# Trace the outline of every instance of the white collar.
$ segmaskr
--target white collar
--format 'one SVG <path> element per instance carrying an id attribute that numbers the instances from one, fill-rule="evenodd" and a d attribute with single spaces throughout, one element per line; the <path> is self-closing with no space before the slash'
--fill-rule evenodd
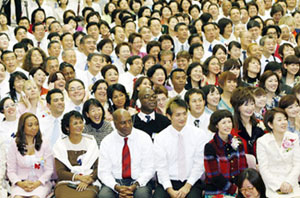
<path id="1" fill-rule="evenodd" d="M 146 116 L 150 116 L 150 121 L 153 120 L 155 120 L 155 112 L 153 111 L 152 113 L 148 114 L 146 114 L 141 111 L 140 112 L 138 115 L 142 121 L 147 122 L 147 120 Z"/>

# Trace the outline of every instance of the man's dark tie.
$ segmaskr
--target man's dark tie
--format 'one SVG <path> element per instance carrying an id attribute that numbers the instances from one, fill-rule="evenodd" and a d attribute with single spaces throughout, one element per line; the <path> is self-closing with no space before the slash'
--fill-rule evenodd
<path id="1" fill-rule="evenodd" d="M 145 122 L 149 123 L 151 119 L 151 116 L 147 115 L 144 117 L 148 120 Z"/>
<path id="2" fill-rule="evenodd" d="M 212 44 L 210 44 L 208 51 L 211 52 L 213 51 L 212 46 Z"/>
<path id="3" fill-rule="evenodd" d="M 122 153 L 122 178 L 125 179 L 131 178 L 131 162 L 130 151 L 127 143 L 128 139 L 128 137 L 125 137 L 124 140 L 124 145 Z"/>
<path id="4" fill-rule="evenodd" d="M 194 121 L 194 125 L 198 128 L 200 127 L 200 121 L 201 120 L 197 119 Z"/>
<path id="5" fill-rule="evenodd" d="M 242 52 L 243 56 L 243 60 L 247 59 L 246 58 L 246 51 L 244 49 Z"/>

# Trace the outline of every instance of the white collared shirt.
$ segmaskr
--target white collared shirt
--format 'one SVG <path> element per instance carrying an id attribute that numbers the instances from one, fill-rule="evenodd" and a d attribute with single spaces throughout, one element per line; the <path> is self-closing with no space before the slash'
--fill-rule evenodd
<path id="1" fill-rule="evenodd" d="M 128 71 L 122 74 L 120 74 L 119 81 L 119 83 L 125 86 L 126 88 L 126 90 L 129 96 L 131 97 L 133 92 L 134 82 L 135 77 L 137 79 L 141 76 L 140 74 L 136 76 L 135 76 Z"/>
<path id="2" fill-rule="evenodd" d="M 145 186 L 154 175 L 155 171 L 154 170 L 153 147 L 152 141 L 148 134 L 135 128 L 132 128 L 131 134 L 127 136 L 128 138 L 128 146 L 130 151 L 131 163 L 131 178 L 139 182 L 140 186 Z M 122 179 L 122 152 L 124 145 L 124 137 L 120 136 L 118 132 L 115 130 L 105 137 L 101 143 L 100 147 L 100 151 L 98 169 L 98 176 L 104 184 L 114 190 L 114 186 L 118 183 L 114 179 Z"/>
<path id="3" fill-rule="evenodd" d="M 152 113 L 148 114 L 146 114 L 141 111 L 138 113 L 139 118 L 143 121 L 147 123 L 147 120 L 146 116 L 150 116 L 150 121 L 153 120 L 155 120 L 155 112 L 153 111 Z"/>
<path id="4" fill-rule="evenodd" d="M 270 62 L 275 62 L 273 61 L 280 63 L 281 63 L 280 59 L 276 57 L 273 55 L 272 55 L 268 58 L 266 58 L 262 53 L 262 56 L 260 60 L 261 64 L 261 70 L 260 74 L 262 75 L 265 69 L 266 65 Z"/>
<path id="5" fill-rule="evenodd" d="M 45 52 L 49 51 L 48 50 L 48 44 L 46 32 L 44 36 L 40 42 L 39 48 L 40 48 Z M 32 39 L 35 47 L 38 47 L 38 42 L 35 37 Z"/>
<path id="6" fill-rule="evenodd" d="M 174 88 L 172 90 L 168 91 L 168 94 L 169 98 L 175 97 L 179 95 L 183 100 L 184 98 L 184 96 L 187 91 L 188 90 L 184 89 L 179 93 L 176 92 Z"/>
<path id="7" fill-rule="evenodd" d="M 81 80 L 82 80 L 85 86 L 85 89 L 88 90 L 89 90 L 89 87 L 94 84 L 93 79 L 94 77 L 96 81 L 100 79 L 103 79 L 101 74 L 100 72 L 95 76 L 92 75 L 89 70 L 83 71 L 83 72 L 79 70 L 79 71 L 76 72 L 76 77 Z"/>
<path id="8" fill-rule="evenodd" d="M 199 120 L 199 124 L 200 128 L 196 128 L 201 130 L 201 132 L 203 132 L 207 135 L 209 139 L 212 139 L 214 135 L 214 133 L 213 133 L 208 130 L 208 126 L 210 121 L 210 115 L 204 111 L 203 110 L 203 114 L 200 117 L 196 118 L 189 112 L 188 114 L 187 123 L 188 125 L 195 126 L 194 122 L 196 121 L 194 120 Z"/>
<path id="9" fill-rule="evenodd" d="M 211 46 L 211 51 L 216 44 L 221 44 L 225 47 L 227 47 L 223 44 L 221 43 L 223 42 L 216 40 L 216 39 L 211 42 L 211 43 L 209 42 L 205 39 L 203 39 L 203 43 L 204 53 L 203 57 L 204 59 L 205 60 L 212 55 L 212 52 L 209 51 L 210 44 Z"/>
<path id="10" fill-rule="evenodd" d="M 182 181 L 187 180 L 188 184 L 194 185 L 196 181 L 198 181 L 204 172 L 204 147 L 208 140 L 204 133 L 199 133 L 194 127 L 187 125 L 179 132 L 175 128 L 171 125 L 165 129 L 158 134 L 156 136 L 154 140 L 155 160 L 156 167 L 159 183 L 163 185 L 164 189 L 172 187 L 171 180 L 180 180 Z M 185 159 L 187 178 L 179 178 L 178 171 L 178 145 L 179 133 L 183 136 L 184 145 L 185 153 Z"/>
<path id="11" fill-rule="evenodd" d="M 58 119 L 59 129 L 60 136 L 63 137 L 64 135 L 61 130 L 61 121 L 63 117 L 64 113 L 62 113 L 62 115 L 60 117 L 56 118 L 51 115 L 52 114 L 44 115 L 39 118 L 40 125 L 40 129 L 42 134 L 43 140 L 44 138 L 46 139 L 50 142 L 52 139 L 53 129 L 54 131 L 55 120 Z"/>
<path id="12" fill-rule="evenodd" d="M 177 53 L 184 50 L 185 51 L 189 51 L 189 47 L 190 47 L 188 43 L 188 39 L 183 43 L 182 43 L 177 39 L 179 38 L 175 38 L 174 41 L 174 50 L 176 55 Z"/>

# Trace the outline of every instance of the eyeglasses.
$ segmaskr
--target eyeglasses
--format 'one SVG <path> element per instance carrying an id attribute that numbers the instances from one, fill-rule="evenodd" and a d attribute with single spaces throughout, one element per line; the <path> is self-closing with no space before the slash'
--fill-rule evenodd
<path id="1" fill-rule="evenodd" d="M 153 94 L 154 95 L 145 94 L 147 95 L 144 95 L 143 99 L 148 99 L 152 98 L 153 99 L 157 99 L 157 95 Z"/>
<path id="2" fill-rule="evenodd" d="M 241 193 L 244 193 L 253 191 L 255 187 L 248 187 L 246 188 L 242 188 L 240 189 Z"/>
<path id="3" fill-rule="evenodd" d="M 78 91 L 80 91 L 84 89 L 85 88 L 81 87 L 74 88 L 73 87 L 68 90 L 72 92 L 73 92 L 77 90 Z"/>

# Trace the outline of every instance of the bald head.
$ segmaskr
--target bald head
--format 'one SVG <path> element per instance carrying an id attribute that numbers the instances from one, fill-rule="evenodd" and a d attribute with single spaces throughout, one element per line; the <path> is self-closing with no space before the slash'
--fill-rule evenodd
<path id="1" fill-rule="evenodd" d="M 138 96 L 139 100 L 142 100 L 144 97 L 144 95 L 154 92 L 153 93 L 155 92 L 151 89 L 147 87 L 146 87 L 144 88 L 143 88 L 139 91 Z"/>
<path id="2" fill-rule="evenodd" d="M 130 113 L 127 110 L 123 109 L 117 109 L 113 114 L 113 118 L 115 127 L 117 130 L 120 136 L 125 137 L 131 134 L 132 128 L 132 121 Z"/>

